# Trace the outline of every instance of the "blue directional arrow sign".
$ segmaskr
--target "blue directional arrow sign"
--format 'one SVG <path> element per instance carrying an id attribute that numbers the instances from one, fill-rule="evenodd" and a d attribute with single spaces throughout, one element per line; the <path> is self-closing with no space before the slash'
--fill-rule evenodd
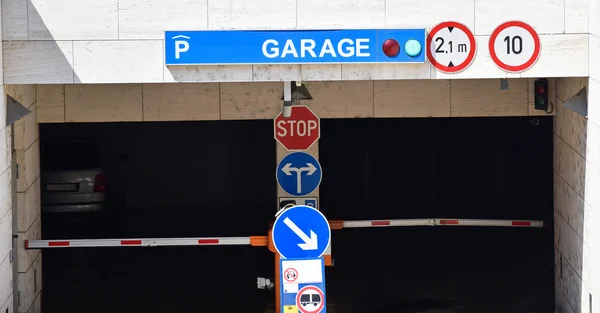
<path id="1" fill-rule="evenodd" d="M 304 205 L 299 205 L 290 208 L 279 215 L 275 221 L 273 227 L 272 236 L 275 248 L 281 256 L 287 259 L 312 258 L 318 258 L 322 256 L 330 244 L 331 236 L 331 230 L 328 222 L 324 215 L 319 211 L 312 207 Z"/>
<path id="2" fill-rule="evenodd" d="M 296 196 L 304 196 L 313 192 L 320 184 L 322 177 L 321 167 L 318 161 L 311 155 L 305 152 L 294 152 L 284 157 L 278 165 L 276 176 L 279 186 L 288 194 Z"/>

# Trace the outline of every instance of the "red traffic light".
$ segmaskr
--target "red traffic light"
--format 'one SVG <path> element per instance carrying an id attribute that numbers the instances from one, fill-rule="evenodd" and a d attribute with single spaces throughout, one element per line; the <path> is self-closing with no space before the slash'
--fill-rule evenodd
<path id="1" fill-rule="evenodd" d="M 382 44 L 382 49 L 385 55 L 389 57 L 394 57 L 398 55 L 400 51 L 400 46 L 398 42 L 396 40 L 392 39 L 388 39 Z"/>

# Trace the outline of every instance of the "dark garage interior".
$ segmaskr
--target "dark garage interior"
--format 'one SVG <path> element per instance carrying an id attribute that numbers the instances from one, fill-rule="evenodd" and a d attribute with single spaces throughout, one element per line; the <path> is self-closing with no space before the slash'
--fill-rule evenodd
<path id="1" fill-rule="evenodd" d="M 545 228 L 425 227 L 347 229 L 332 232 L 335 266 L 327 269 L 327 300 L 340 313 L 420 312 L 435 309 L 469 312 L 554 312 L 552 142 L 552 118 L 505 118 L 389 119 L 321 119 L 320 160 L 324 175 L 320 189 L 320 208 L 328 218 L 347 220 L 421 218 L 531 219 L 544 220 Z M 83 141 L 97 144 L 103 170 L 108 178 L 107 197 L 103 211 L 90 213 L 43 213 L 43 239 L 92 238 L 213 237 L 265 235 L 276 209 L 275 148 L 272 120 L 249 121 L 40 124 L 42 168 L 44 172 L 44 146 L 53 142 Z M 47 313 L 143 311 L 149 313 L 209 313 L 265 312 L 272 308 L 273 291 L 257 290 L 256 277 L 273 277 L 273 255 L 265 248 L 241 246 L 217 246 L 209 247 L 87 248 L 48 249 L 43 252 L 43 311 Z"/>

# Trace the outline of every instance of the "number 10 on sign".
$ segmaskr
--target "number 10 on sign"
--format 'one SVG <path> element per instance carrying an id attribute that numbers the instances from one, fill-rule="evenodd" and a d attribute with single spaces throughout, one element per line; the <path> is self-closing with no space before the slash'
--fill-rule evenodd
<path id="1" fill-rule="evenodd" d="M 490 56 L 496 65 L 501 69 L 507 72 L 516 73 L 522 72 L 533 66 L 538 59 L 540 55 L 541 46 L 539 37 L 535 30 L 528 24 L 518 21 L 511 21 L 498 26 L 493 32 L 490 38 L 489 45 Z"/>

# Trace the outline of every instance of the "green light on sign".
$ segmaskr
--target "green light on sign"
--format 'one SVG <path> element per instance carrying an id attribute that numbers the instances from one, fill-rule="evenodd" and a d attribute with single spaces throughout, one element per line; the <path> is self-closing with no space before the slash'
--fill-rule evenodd
<path id="1" fill-rule="evenodd" d="M 404 50 L 408 56 L 413 57 L 414 57 L 420 54 L 422 49 L 421 45 L 417 40 L 411 39 L 412 40 L 408 40 L 405 44 Z"/>

